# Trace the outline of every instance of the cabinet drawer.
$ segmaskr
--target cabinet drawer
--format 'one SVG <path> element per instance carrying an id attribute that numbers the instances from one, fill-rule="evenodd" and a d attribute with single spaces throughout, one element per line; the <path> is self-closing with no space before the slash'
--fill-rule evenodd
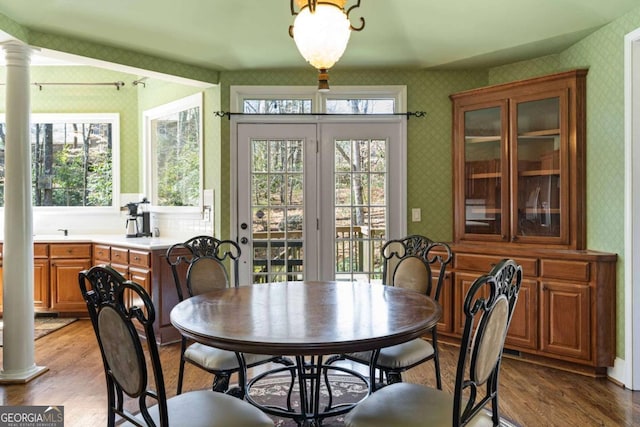
<path id="1" fill-rule="evenodd" d="M 502 259 L 505 257 L 501 256 L 493 256 L 470 254 L 455 254 L 455 268 L 467 270 L 478 271 L 486 273 Z M 536 277 L 538 274 L 538 260 L 530 258 L 513 258 L 515 262 L 522 266 L 524 276 L 531 277 Z"/>
<path id="2" fill-rule="evenodd" d="M 129 250 L 129 264 L 132 266 L 146 267 L 145 268 L 149 267 L 150 263 L 150 256 L 149 252 L 143 251 Z"/>
<path id="3" fill-rule="evenodd" d="M 111 262 L 119 264 L 128 264 L 129 260 L 129 253 L 128 249 L 112 247 L 110 253 L 111 258 Z"/>
<path id="4" fill-rule="evenodd" d="M 102 261 L 109 262 L 110 260 L 110 253 L 111 247 L 107 245 L 94 245 L 94 257 L 96 261 Z"/>
<path id="5" fill-rule="evenodd" d="M 545 278 L 550 278 L 563 279 L 575 281 L 581 281 L 588 282 L 590 275 L 590 266 L 589 262 L 583 261 L 567 261 L 557 260 L 541 259 L 541 276 Z"/>
<path id="6" fill-rule="evenodd" d="M 35 243 L 37 244 L 34 244 L 34 258 L 48 258 L 48 244 L 39 243 Z"/>
<path id="7" fill-rule="evenodd" d="M 51 258 L 91 258 L 91 244 L 52 244 L 49 249 Z"/>

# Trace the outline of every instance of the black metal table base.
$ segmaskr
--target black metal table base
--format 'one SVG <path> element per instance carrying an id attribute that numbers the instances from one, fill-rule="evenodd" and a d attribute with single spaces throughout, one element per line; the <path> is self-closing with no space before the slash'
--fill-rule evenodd
<path id="1" fill-rule="evenodd" d="M 337 404 L 333 406 L 333 395 L 328 372 L 340 372 L 357 377 L 370 389 L 369 378 L 354 370 L 338 366 L 323 364 L 323 356 L 311 356 L 309 360 L 302 356 L 296 356 L 296 364 L 292 366 L 286 366 L 273 369 L 257 375 L 247 383 L 246 400 L 266 413 L 271 415 L 293 419 L 301 427 L 314 427 L 321 426 L 323 419 L 347 413 L 359 402 Z M 290 373 L 291 378 L 286 401 L 286 406 L 266 405 L 260 403 L 253 399 L 250 392 L 253 385 L 267 378 L 283 373 Z M 300 404 L 298 409 L 292 406 L 292 397 L 296 380 L 297 381 Z M 328 402 L 323 405 L 320 398 L 322 381 L 324 383 L 328 393 Z"/>

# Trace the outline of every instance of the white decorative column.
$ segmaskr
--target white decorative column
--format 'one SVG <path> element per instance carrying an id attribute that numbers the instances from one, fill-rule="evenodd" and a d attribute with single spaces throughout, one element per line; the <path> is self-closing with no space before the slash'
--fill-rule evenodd
<path id="1" fill-rule="evenodd" d="M 46 371 L 46 368 L 35 366 L 34 355 L 34 341 L 33 234 L 30 144 L 29 134 L 30 126 L 30 47 L 13 40 L 3 45 L 6 57 L 6 115 L 4 233 L 3 262 L 3 354 L 3 368 L 0 374 L 0 383 L 21 383 L 26 382 Z"/>

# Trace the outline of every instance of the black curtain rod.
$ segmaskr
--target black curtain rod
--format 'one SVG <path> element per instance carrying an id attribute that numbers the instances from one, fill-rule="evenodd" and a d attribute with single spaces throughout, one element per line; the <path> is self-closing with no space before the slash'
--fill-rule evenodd
<path id="1" fill-rule="evenodd" d="M 115 86 L 118 91 L 122 87 L 126 84 L 122 81 L 117 81 L 115 82 L 95 82 L 97 83 L 85 82 L 70 83 L 64 82 L 34 82 L 30 84 L 39 88 L 39 90 L 42 90 L 43 86 L 48 85 L 73 86 Z M 4 83 L 0 83 L 0 85 L 7 85 Z"/>
<path id="2" fill-rule="evenodd" d="M 376 116 L 404 116 L 408 119 L 412 116 L 418 118 L 426 117 L 426 112 L 420 111 L 401 113 L 370 114 L 354 113 L 341 114 L 339 113 L 288 113 L 284 114 L 274 113 L 241 113 L 231 112 L 217 111 L 213 114 L 218 117 L 227 117 L 229 120 L 232 115 L 261 116 L 331 116 L 335 117 L 354 116 L 369 116 L 367 117 Z"/>

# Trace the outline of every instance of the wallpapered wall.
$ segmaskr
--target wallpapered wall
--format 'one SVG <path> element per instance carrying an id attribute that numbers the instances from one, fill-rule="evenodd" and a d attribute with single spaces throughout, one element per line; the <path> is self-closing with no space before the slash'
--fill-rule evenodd
<path id="1" fill-rule="evenodd" d="M 587 37 L 560 54 L 512 64 L 490 70 L 489 79 L 491 84 L 526 78 L 574 68 L 588 68 L 587 85 L 587 248 L 618 254 L 617 274 L 617 286 L 616 337 L 618 357 L 624 358 L 625 347 L 624 272 L 626 259 L 624 252 L 624 207 L 625 151 L 624 128 L 624 35 L 640 27 L 640 7 Z"/>

